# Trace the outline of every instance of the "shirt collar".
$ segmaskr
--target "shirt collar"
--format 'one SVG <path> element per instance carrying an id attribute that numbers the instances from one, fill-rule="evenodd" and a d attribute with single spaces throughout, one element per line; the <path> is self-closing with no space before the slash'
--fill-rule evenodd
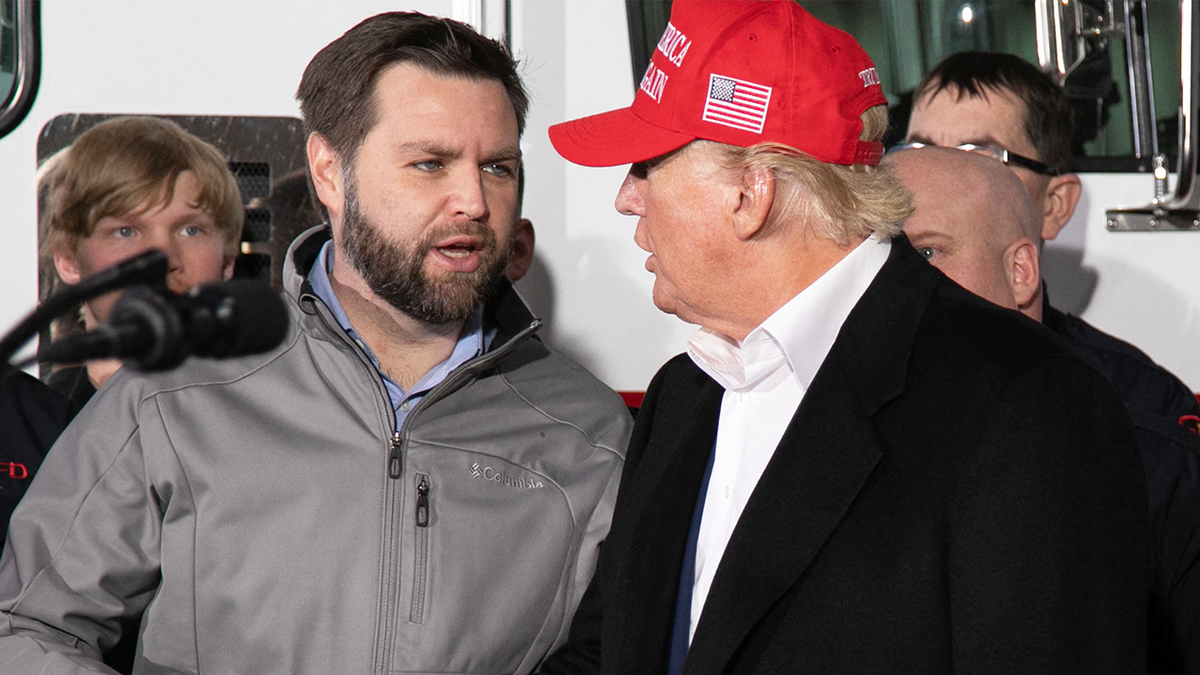
<path id="1" fill-rule="evenodd" d="M 887 260 L 891 246 L 890 241 L 880 242 L 872 237 L 860 244 L 833 267 L 772 314 L 740 343 L 732 338 L 702 327 L 688 342 L 688 354 L 697 365 L 727 390 L 742 391 L 773 389 L 781 378 L 794 375 L 803 390 L 807 390 L 831 348 L 844 321 Z"/>
<path id="2" fill-rule="evenodd" d="M 370 348 L 354 329 L 333 290 L 329 277 L 335 263 L 331 240 L 324 244 L 309 273 L 308 278 L 315 295 L 327 305 L 339 325 L 363 350 L 387 383 L 395 384 L 380 368 L 378 360 Z M 444 379 L 454 369 L 483 352 L 485 348 L 481 306 L 469 316 L 464 324 L 461 335 L 450 357 L 430 370 L 410 389 L 409 393 L 428 390 Z"/>

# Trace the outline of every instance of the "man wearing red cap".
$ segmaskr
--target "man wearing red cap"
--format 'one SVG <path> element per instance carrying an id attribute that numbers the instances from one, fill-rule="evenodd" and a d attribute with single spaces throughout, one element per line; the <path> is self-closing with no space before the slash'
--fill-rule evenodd
<path id="1" fill-rule="evenodd" d="M 610 533 L 565 647 L 543 666 L 546 673 L 947 673 L 954 672 L 1129 673 L 1145 671 L 1145 494 L 1133 432 L 1120 402 L 1102 378 L 1034 323 L 969 294 L 924 261 L 898 232 L 911 207 L 907 193 L 879 163 L 886 103 L 870 58 L 851 37 L 816 20 L 791 0 L 679 1 L 631 107 L 557 125 L 549 132 L 557 150 L 572 162 L 598 166 L 632 163 L 615 203 L 619 212 L 639 217 L 634 241 L 648 252 L 656 306 L 702 328 L 651 383 L 631 441 Z"/>

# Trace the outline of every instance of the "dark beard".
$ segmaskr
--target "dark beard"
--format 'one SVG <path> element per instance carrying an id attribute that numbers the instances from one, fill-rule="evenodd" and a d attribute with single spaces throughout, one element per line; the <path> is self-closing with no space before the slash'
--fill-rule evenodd
<path id="1" fill-rule="evenodd" d="M 374 293 L 396 309 L 417 320 L 429 324 L 443 324 L 463 321 L 497 293 L 508 261 L 508 246 L 498 246 L 495 233 L 488 227 L 475 221 L 439 227 L 428 231 L 411 250 L 406 250 L 399 244 L 388 239 L 358 208 L 355 188 L 351 175 L 345 174 L 346 200 L 342 244 L 347 260 L 357 271 Z M 479 268 L 470 273 L 448 272 L 434 279 L 424 270 L 424 260 L 437 243 L 457 233 L 481 238 L 483 243 Z"/>

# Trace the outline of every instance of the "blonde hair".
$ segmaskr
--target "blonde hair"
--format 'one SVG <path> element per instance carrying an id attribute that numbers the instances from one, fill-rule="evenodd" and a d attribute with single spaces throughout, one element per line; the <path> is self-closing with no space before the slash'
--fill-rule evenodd
<path id="1" fill-rule="evenodd" d="M 202 186 L 198 206 L 213 218 L 224 239 L 227 260 L 236 257 L 245 215 L 239 189 L 222 152 L 167 120 L 149 116 L 113 118 L 97 125 L 80 136 L 70 148 L 56 156 L 45 176 L 45 209 L 42 215 L 44 237 L 40 251 L 47 260 L 60 251 L 75 251 L 80 241 L 93 233 L 98 222 L 103 218 L 123 215 L 140 207 L 166 205 L 172 200 L 176 178 L 185 171 L 193 171 Z"/>
<path id="2" fill-rule="evenodd" d="M 761 143 L 746 148 L 712 143 L 720 148 L 730 169 L 766 169 L 776 178 L 775 199 L 760 236 L 767 236 L 786 223 L 803 222 L 814 235 L 844 244 L 876 234 L 881 239 L 899 234 L 904 221 L 913 211 L 911 197 L 888 167 L 860 164 L 846 166 L 822 162 L 795 148 L 781 143 Z M 859 140 L 877 142 L 887 129 L 887 108 L 881 105 L 867 109 L 861 117 L 864 125 Z"/>

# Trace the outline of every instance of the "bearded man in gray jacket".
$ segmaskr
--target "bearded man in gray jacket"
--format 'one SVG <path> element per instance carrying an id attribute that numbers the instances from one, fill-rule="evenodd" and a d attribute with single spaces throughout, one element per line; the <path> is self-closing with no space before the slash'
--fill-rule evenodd
<path id="1" fill-rule="evenodd" d="M 606 533 L 631 421 L 617 394 L 534 338 L 539 325 L 503 277 L 517 220 L 519 145 L 528 100 L 507 49 L 453 21 L 393 12 L 366 20 L 317 54 L 306 70 L 298 92 L 307 132 L 310 179 L 330 226 L 303 234 L 289 250 L 285 282 L 291 325 L 285 343 L 269 353 L 222 361 L 194 359 L 175 371 L 149 375 L 122 369 L 65 432 L 13 518 L 0 569 L 0 672 L 106 672 L 99 658 L 127 630 L 141 630 L 135 673 L 256 673 L 527 672 L 564 640 L 570 618 L 592 574 L 599 543 Z"/>

